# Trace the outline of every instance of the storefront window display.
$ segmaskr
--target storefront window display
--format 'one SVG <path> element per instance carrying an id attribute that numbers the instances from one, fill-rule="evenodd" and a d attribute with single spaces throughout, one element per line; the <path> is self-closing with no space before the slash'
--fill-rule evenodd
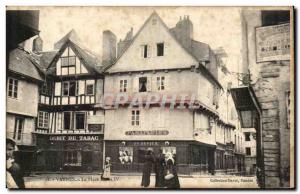
<path id="1" fill-rule="evenodd" d="M 64 155 L 64 162 L 65 166 L 81 166 L 81 152 L 79 151 L 66 151 Z"/>
<path id="2" fill-rule="evenodd" d="M 167 153 L 171 153 L 173 158 L 176 159 L 176 147 L 162 147 L 163 154 L 166 155 Z"/>
<path id="3" fill-rule="evenodd" d="M 131 147 L 119 147 L 119 161 L 123 164 L 129 164 L 133 163 L 133 148 Z"/>

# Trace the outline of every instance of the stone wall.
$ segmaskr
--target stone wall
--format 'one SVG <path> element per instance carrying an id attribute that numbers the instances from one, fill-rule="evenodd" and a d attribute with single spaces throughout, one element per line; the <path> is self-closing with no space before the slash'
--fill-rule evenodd
<path id="1" fill-rule="evenodd" d="M 261 65 L 259 78 L 254 86 L 254 89 L 262 108 L 262 124 L 263 140 L 266 187 L 284 187 L 289 186 L 289 177 L 287 177 L 287 172 L 289 169 L 290 159 L 289 155 L 290 151 L 289 147 L 290 143 L 289 130 L 287 130 L 287 125 L 286 104 L 285 106 L 286 99 L 285 95 L 290 86 L 289 77 L 289 62 L 268 62 Z"/>

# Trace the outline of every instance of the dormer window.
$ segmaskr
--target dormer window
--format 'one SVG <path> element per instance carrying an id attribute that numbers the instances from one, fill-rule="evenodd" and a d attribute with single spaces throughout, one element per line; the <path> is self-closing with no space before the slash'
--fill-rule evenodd
<path id="1" fill-rule="evenodd" d="M 71 48 L 68 47 L 66 50 L 67 52 L 67 56 L 62 56 L 61 59 L 61 66 L 64 67 L 75 66 L 76 62 L 76 57 L 72 51 Z"/>
<path id="2" fill-rule="evenodd" d="M 157 56 L 164 56 L 164 43 L 157 43 Z"/>

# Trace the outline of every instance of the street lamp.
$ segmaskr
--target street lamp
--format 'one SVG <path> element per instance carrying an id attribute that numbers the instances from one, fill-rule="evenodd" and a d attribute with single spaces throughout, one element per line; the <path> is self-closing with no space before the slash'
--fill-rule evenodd
<path id="1" fill-rule="evenodd" d="M 255 128 L 255 120 L 256 116 L 254 111 L 250 110 L 242 110 L 238 111 L 238 112 L 240 116 L 242 128 Z"/>

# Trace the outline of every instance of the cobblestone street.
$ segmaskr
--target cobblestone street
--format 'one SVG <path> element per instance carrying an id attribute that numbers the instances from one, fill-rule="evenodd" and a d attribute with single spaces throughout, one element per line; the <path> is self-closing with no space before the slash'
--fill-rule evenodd
<path id="1" fill-rule="evenodd" d="M 26 187 L 29 188 L 94 188 L 143 188 L 140 186 L 141 180 L 141 175 L 131 175 L 127 176 L 123 174 L 119 175 L 114 174 L 111 181 L 101 181 L 101 175 L 97 174 L 82 174 L 78 175 L 72 174 L 44 174 L 42 175 L 37 175 L 29 177 L 25 177 Z M 223 175 L 221 176 L 199 176 L 195 177 L 189 176 L 179 176 L 181 188 L 258 188 L 256 181 L 256 177 L 247 177 L 233 176 Z M 155 176 L 152 174 L 149 188 L 154 188 L 155 182 Z"/>

